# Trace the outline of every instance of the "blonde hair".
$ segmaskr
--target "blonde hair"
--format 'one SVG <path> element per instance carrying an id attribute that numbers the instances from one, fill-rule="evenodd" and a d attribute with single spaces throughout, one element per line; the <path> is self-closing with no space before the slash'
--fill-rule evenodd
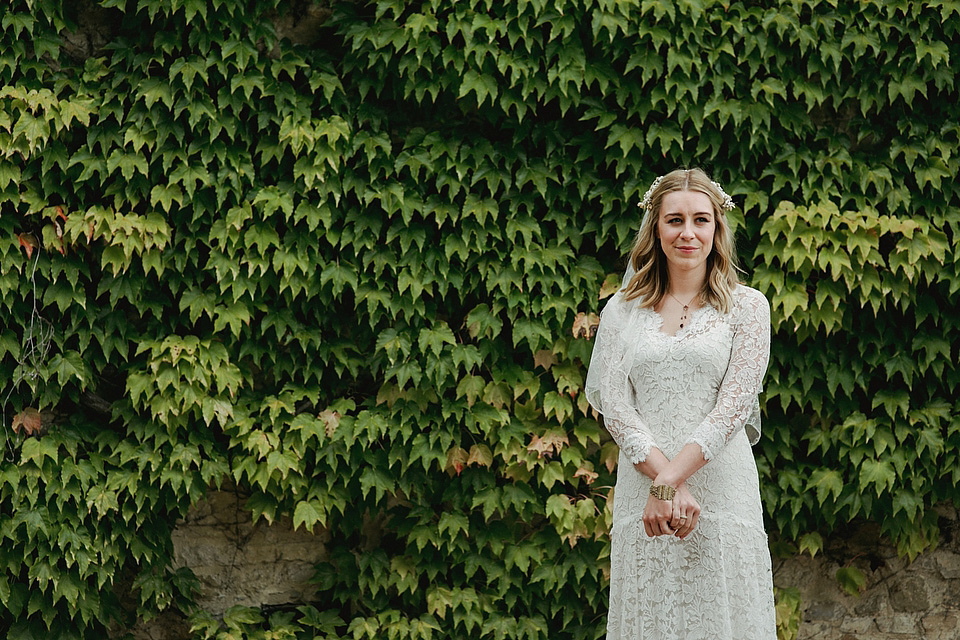
<path id="1" fill-rule="evenodd" d="M 637 236 L 629 257 L 630 264 L 636 272 L 624 289 L 624 295 L 627 300 L 642 298 L 641 307 L 656 307 L 667 294 L 668 284 L 667 261 L 657 237 L 657 224 L 664 194 L 677 191 L 691 191 L 706 194 L 712 203 L 716 222 L 712 250 L 707 259 L 707 275 L 699 298 L 724 313 L 730 312 L 733 302 L 733 292 L 739 281 L 734 237 L 724 210 L 724 202 L 728 197 L 700 168 L 674 170 L 661 178 L 652 189 Z"/>

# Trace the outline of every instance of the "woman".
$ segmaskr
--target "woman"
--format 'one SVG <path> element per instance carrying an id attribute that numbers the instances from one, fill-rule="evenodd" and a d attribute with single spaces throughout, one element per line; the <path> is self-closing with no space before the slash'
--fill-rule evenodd
<path id="1" fill-rule="evenodd" d="M 770 557 L 763 525 L 756 465 L 749 446 L 758 440 L 760 426 L 758 396 L 770 353 L 769 303 L 759 292 L 738 283 L 734 243 L 725 213 L 735 206 L 729 196 L 701 170 L 677 170 L 656 179 L 639 204 L 645 211 L 621 290 L 608 302 L 602 313 L 586 383 L 587 397 L 620 447 L 612 532 L 611 579 L 607 639 L 776 640 Z"/>

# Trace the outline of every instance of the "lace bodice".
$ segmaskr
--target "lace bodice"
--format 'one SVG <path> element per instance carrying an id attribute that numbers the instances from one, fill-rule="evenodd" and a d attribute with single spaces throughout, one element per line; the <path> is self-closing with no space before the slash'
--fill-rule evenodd
<path id="1" fill-rule="evenodd" d="M 737 431 L 745 429 L 752 445 L 759 438 L 760 424 L 758 396 L 768 361 L 770 338 L 769 303 L 757 290 L 738 285 L 733 309 L 725 315 L 708 305 L 693 312 L 688 325 L 672 336 L 661 332 L 662 319 L 654 309 L 640 307 L 639 300 L 627 301 L 620 291 L 608 302 L 602 313 L 586 383 L 586 395 L 592 406 L 604 416 L 604 424 L 628 459 L 634 463 L 645 460 L 652 447 L 658 447 L 671 458 L 687 441 L 699 444 L 707 461 L 713 458 Z M 670 394 L 685 398 L 680 415 L 665 415 L 675 404 L 661 401 Z M 661 424 L 658 434 L 650 430 L 649 422 Z M 688 423 L 692 415 L 700 416 L 697 424 Z"/>

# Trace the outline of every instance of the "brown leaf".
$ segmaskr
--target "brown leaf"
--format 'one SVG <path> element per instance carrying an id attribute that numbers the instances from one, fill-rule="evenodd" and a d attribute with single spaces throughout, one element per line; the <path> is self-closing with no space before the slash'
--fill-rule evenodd
<path id="1" fill-rule="evenodd" d="M 598 473 L 595 472 L 582 466 L 577 469 L 577 470 L 574 474 L 574 478 L 578 478 L 583 477 L 588 484 L 592 484 L 593 481 L 597 479 Z"/>
<path id="2" fill-rule="evenodd" d="M 33 234 L 24 233 L 22 234 L 17 234 L 20 246 L 25 248 L 27 253 L 28 259 L 30 259 L 34 250 L 40 246 L 36 238 Z"/>
<path id="3" fill-rule="evenodd" d="M 594 313 L 587 314 L 583 312 L 579 312 L 575 318 L 572 331 L 574 338 L 578 338 L 583 337 L 587 339 L 591 339 L 599 324 L 599 316 Z"/>
<path id="4" fill-rule="evenodd" d="M 560 452 L 564 446 L 569 446 L 569 441 L 567 435 L 561 432 L 551 431 L 542 436 L 533 435 L 526 449 L 531 452 L 537 452 L 539 458 L 550 458 L 554 454 Z"/>
<path id="5" fill-rule="evenodd" d="M 534 361 L 535 367 L 540 366 L 546 370 L 549 370 L 552 365 L 556 364 L 557 361 L 555 356 L 551 350 L 545 349 L 539 351 L 534 354 Z"/>
<path id="6" fill-rule="evenodd" d="M 534 435 L 527 447 L 528 451 L 537 453 L 539 458 L 547 457 L 547 458 L 551 457 L 553 450 L 553 446 L 549 443 L 544 441 L 540 436 Z"/>
<path id="7" fill-rule="evenodd" d="M 36 409 L 32 408 L 27 408 L 20 413 L 13 416 L 12 429 L 17 433 L 23 432 L 25 435 L 29 436 L 39 432 L 42 426 L 42 420 L 40 412 Z"/>
<path id="8" fill-rule="evenodd" d="M 562 432 L 552 431 L 546 434 L 543 438 L 543 441 L 550 445 L 556 453 L 560 452 L 564 446 L 569 446 L 569 440 L 567 434 Z"/>
<path id="9" fill-rule="evenodd" d="M 341 416 L 338 412 L 327 409 L 327 410 L 322 411 L 318 414 L 318 418 L 324 422 L 325 426 L 325 432 L 327 437 L 331 437 L 337 428 L 339 424 Z"/>
<path id="10" fill-rule="evenodd" d="M 603 299 L 617 292 L 620 288 L 622 277 L 617 274 L 613 273 L 607 275 L 601 286 L 599 294 L 599 299 Z"/>

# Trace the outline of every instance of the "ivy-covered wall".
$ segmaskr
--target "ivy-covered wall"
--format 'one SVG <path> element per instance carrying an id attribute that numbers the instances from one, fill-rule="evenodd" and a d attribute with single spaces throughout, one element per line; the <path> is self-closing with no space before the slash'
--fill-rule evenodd
<path id="1" fill-rule="evenodd" d="M 765 396 L 765 432 L 757 453 L 774 551 L 818 551 L 822 533 L 853 519 L 872 519 L 911 558 L 937 542 L 936 503 L 956 502 L 960 475 L 958 191 L 960 99 L 952 67 L 960 58 L 960 2 L 800 1 L 764 4 L 701 0 L 334 1 L 321 5 L 297 0 L 13 0 L 0 9 L 0 435 L 0 632 L 9 638 L 98 638 L 171 609 L 190 614 L 194 576 L 170 569 L 171 528 L 209 489 L 229 482 L 251 492 L 245 508 L 268 522 L 286 514 L 307 531 L 323 526 L 330 557 L 317 568 L 318 601 L 271 613 L 233 609 L 221 620 L 193 612 L 197 637 L 597 639 L 604 624 L 610 501 L 616 450 L 580 394 L 598 309 L 615 288 L 638 217 L 637 201 L 655 176 L 677 166 L 703 166 L 734 196 L 747 282 L 765 292 L 773 307 L 774 351 Z M 852 571 L 839 576 L 854 591 L 862 577 Z"/>

